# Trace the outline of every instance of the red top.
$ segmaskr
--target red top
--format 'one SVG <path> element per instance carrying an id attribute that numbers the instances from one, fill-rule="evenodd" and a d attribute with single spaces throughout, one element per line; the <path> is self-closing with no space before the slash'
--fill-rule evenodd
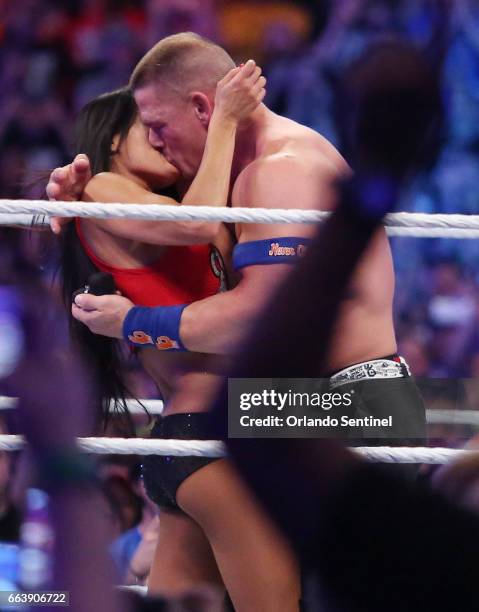
<path id="1" fill-rule="evenodd" d="M 95 255 L 87 243 L 81 229 L 80 219 L 76 218 L 76 225 L 77 234 L 86 253 L 95 266 L 101 271 L 112 274 L 116 286 L 119 291 L 137 305 L 146 306 L 166 306 L 190 303 L 208 297 L 226 289 L 225 270 L 221 255 L 215 247 L 210 245 L 176 246 L 167 246 L 157 261 L 141 268 L 118 268 L 105 263 Z"/>

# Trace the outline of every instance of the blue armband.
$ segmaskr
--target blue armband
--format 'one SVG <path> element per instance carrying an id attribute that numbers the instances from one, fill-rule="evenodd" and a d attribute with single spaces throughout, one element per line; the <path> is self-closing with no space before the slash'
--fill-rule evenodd
<path id="1" fill-rule="evenodd" d="M 147 307 L 137 306 L 131 308 L 126 317 L 123 326 L 123 337 L 135 346 L 154 346 L 159 350 L 172 350 L 185 351 L 187 350 L 181 341 L 179 332 L 181 317 L 183 311 L 187 304 L 172 306 Z"/>
<path id="2" fill-rule="evenodd" d="M 236 270 L 253 265 L 260 265 L 279 264 L 283 263 L 292 264 L 296 263 L 304 254 L 307 246 L 310 242 L 309 238 L 289 237 L 282 237 L 241 243 L 236 245 L 233 251 L 233 268 Z"/>

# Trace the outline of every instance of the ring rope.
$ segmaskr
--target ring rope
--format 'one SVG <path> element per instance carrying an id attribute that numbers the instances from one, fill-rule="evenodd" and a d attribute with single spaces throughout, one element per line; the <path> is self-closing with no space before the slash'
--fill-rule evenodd
<path id="1" fill-rule="evenodd" d="M 477 454 L 477 452 L 469 450 L 445 448 L 413 447 L 384 447 L 363 447 L 351 448 L 350 450 L 358 453 L 364 458 L 370 461 L 386 463 L 414 464 L 418 463 L 436 465 L 448 463 L 466 455 Z"/>
<path id="2" fill-rule="evenodd" d="M 45 215 L 34 215 L 18 213 L 4 213 L 0 215 L 0 225 L 13 225 L 30 227 L 41 228 L 43 227 L 46 228 L 49 226 L 49 217 Z"/>
<path id="3" fill-rule="evenodd" d="M 462 239 L 479 239 L 479 229 L 446 228 L 436 228 L 432 227 L 428 228 L 418 227 L 386 227 L 386 232 L 389 237 L 431 238 Z"/>
<path id="4" fill-rule="evenodd" d="M 220 221 L 236 223 L 316 223 L 328 216 L 329 212 L 314 210 L 280 209 L 200 206 L 184 205 L 151 205 L 112 203 L 94 203 L 36 200 L 22 200 L 0 199 L 0 214 L 35 214 L 64 217 L 131 218 L 150 220 L 191 221 Z M 479 229 L 479 215 L 410 213 L 389 213 L 385 218 L 387 227 L 428 228 Z"/>
<path id="5" fill-rule="evenodd" d="M 441 227 L 437 228 L 431 227 L 396 227 L 386 226 L 386 232 L 389 237 L 434 238 L 461 239 L 479 239 L 479 229 L 468 229 L 449 227 Z M 0 214 L 0 225 L 19 226 L 27 228 L 45 229 L 49 229 L 49 219 L 46 215 Z"/>
<path id="6" fill-rule="evenodd" d="M 181 440 L 135 439 L 95 437 L 77 438 L 78 446 L 82 451 L 97 454 L 119 454 L 215 457 L 222 457 L 226 455 L 225 447 L 221 441 L 199 440 Z M 388 463 L 412 463 L 443 464 L 476 451 L 442 448 L 412 447 L 385 447 L 356 447 L 350 449 L 370 461 Z M 0 450 L 15 451 L 22 449 L 26 443 L 22 435 L 0 435 Z"/>
<path id="7" fill-rule="evenodd" d="M 122 591 L 132 592 L 136 593 L 141 596 L 145 596 L 144 597 L 148 595 L 148 588 L 147 586 L 137 585 L 118 585 L 116 588 Z"/>
<path id="8" fill-rule="evenodd" d="M 428 409 L 426 412 L 426 419 L 428 424 L 440 424 L 463 425 L 479 426 L 479 410 L 465 410 L 443 409 Z"/>
<path id="9" fill-rule="evenodd" d="M 251 223 L 316 223 L 324 218 L 329 213 L 315 210 L 290 210 L 255 208 L 235 208 L 207 206 L 177 205 L 149 205 L 114 203 L 94 203 L 36 200 L 12 200 L 0 199 L 0 213 L 17 214 L 44 214 L 50 216 L 69 217 L 122 218 L 150 220 L 185 221 L 217 221 Z"/>
<path id="10" fill-rule="evenodd" d="M 479 229 L 470 229 L 450 227 L 408 227 L 386 226 L 386 232 L 389 237 L 433 238 L 464 239 L 479 239 Z M 49 227 L 49 218 L 45 215 L 9 214 L 0 214 L 0 225 L 13 225 L 27 228 L 46 229 Z M 410 214 L 408 213 L 397 213 L 400 214 Z"/>
<path id="11" fill-rule="evenodd" d="M 207 457 L 220 457 L 225 456 L 225 447 L 220 441 L 200 440 L 163 440 L 135 438 L 88 437 L 77 439 L 78 446 L 82 451 L 97 454 L 152 455 L 190 456 Z M 25 444 L 24 436 L 19 435 L 0 435 L 0 450 L 11 451 L 21 450 Z"/>

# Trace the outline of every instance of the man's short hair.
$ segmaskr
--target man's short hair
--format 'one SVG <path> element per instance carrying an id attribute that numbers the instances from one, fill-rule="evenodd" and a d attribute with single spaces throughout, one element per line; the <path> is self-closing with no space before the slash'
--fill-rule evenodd
<path id="1" fill-rule="evenodd" d="M 230 70 L 235 67 L 235 63 L 226 51 L 211 41 L 194 33 L 186 32 L 167 37 L 159 41 L 139 62 L 135 68 L 130 79 L 130 87 L 134 90 L 152 84 L 161 84 L 181 95 L 185 95 L 194 90 L 210 93 L 214 92 L 217 84 Z"/>

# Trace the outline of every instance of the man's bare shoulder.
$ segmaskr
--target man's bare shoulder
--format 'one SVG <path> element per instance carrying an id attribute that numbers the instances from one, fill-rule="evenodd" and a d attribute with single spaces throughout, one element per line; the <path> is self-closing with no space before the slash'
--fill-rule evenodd
<path id="1" fill-rule="evenodd" d="M 283 195 L 288 198 L 295 193 L 304 204 L 296 206 L 307 208 L 316 207 L 329 208 L 331 204 L 326 204 L 326 192 L 330 192 L 335 181 L 349 173 L 349 168 L 341 156 L 329 155 L 320 150 L 314 150 L 313 145 L 309 151 L 305 146 L 301 147 L 295 144 L 294 146 L 283 146 L 277 150 L 261 156 L 257 158 L 244 168 L 235 182 L 232 198 L 233 206 L 258 206 L 260 202 L 267 206 L 267 202 L 281 202 Z"/>
<path id="2" fill-rule="evenodd" d="M 332 165 L 340 173 L 349 173 L 349 168 L 345 160 L 333 144 L 317 132 L 288 118 L 276 116 L 276 120 L 270 129 L 266 131 L 265 146 L 262 152 L 264 157 L 277 153 L 282 153 L 301 156 L 305 163 L 322 166 Z"/>
<path id="3" fill-rule="evenodd" d="M 291 172 L 316 176 L 334 175 L 338 176 L 347 176 L 350 172 L 348 165 L 337 149 L 323 136 L 311 129 L 286 118 L 277 115 L 264 130 L 256 158 L 247 166 L 243 170 L 237 180 L 240 186 L 243 181 L 254 180 L 258 175 L 266 173 L 268 175 L 285 172 Z"/>

